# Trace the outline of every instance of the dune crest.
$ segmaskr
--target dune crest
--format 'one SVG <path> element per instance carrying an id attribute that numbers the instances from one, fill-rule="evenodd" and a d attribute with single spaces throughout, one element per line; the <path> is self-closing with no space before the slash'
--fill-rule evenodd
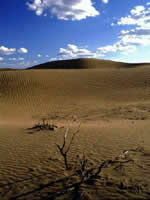
<path id="1" fill-rule="evenodd" d="M 110 61 L 112 60 L 106 60 L 91 58 L 81 58 L 79 59 L 63 60 L 57 61 L 53 61 L 44 63 L 28 68 L 29 69 L 101 69 L 106 68 L 104 69 L 109 69 L 130 68 L 144 66 L 150 65 L 150 64 L 142 63 L 136 64 L 132 64 L 120 62 Z"/>

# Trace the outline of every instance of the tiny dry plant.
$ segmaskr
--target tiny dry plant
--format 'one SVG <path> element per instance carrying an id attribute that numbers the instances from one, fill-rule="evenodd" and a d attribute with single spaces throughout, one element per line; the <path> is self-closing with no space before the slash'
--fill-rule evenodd
<path id="1" fill-rule="evenodd" d="M 49 121 L 44 118 L 42 118 L 41 122 L 39 122 L 30 128 L 29 128 L 26 130 L 32 131 L 34 131 L 29 133 L 32 133 L 44 130 L 53 131 L 57 128 L 58 128 L 57 125 L 53 124 L 54 123 L 51 124 L 48 122 Z"/>
<path id="2" fill-rule="evenodd" d="M 64 162 L 66 170 L 70 169 L 69 168 L 68 161 L 68 154 L 70 150 L 71 146 L 72 145 L 76 135 L 77 135 L 78 132 L 79 134 L 80 129 L 81 123 L 80 123 L 77 129 L 78 130 L 75 130 L 72 134 L 69 144 L 67 146 L 67 142 L 66 142 L 68 134 L 69 134 L 70 129 L 70 125 L 66 128 L 63 140 L 63 144 L 62 145 L 56 144 L 57 149 L 62 157 L 63 157 Z"/>

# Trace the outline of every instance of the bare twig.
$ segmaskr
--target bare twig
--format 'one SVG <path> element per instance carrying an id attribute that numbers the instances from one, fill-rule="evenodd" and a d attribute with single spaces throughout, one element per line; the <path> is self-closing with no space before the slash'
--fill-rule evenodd
<path id="1" fill-rule="evenodd" d="M 70 169 L 69 168 L 67 156 L 69 155 L 67 155 L 70 149 L 76 135 L 80 130 L 81 123 L 80 125 L 79 123 L 79 126 L 77 130 L 73 133 L 69 144 L 67 148 L 66 145 L 66 140 L 70 129 L 70 125 L 68 126 L 65 132 L 62 146 L 61 146 L 58 144 L 56 144 L 57 148 L 59 151 L 64 160 L 66 170 Z"/>

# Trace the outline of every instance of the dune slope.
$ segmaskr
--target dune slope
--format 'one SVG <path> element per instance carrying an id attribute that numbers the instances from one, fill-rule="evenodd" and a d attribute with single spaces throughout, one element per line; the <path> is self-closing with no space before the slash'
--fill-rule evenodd
<path id="1" fill-rule="evenodd" d="M 46 199 L 50 193 L 60 192 L 64 190 L 65 185 L 77 182 L 77 177 L 71 177 L 67 183 L 62 178 L 67 177 L 73 173 L 77 169 L 77 165 L 84 152 L 88 161 L 88 168 L 98 167 L 104 160 L 115 158 L 128 150 L 143 146 L 144 151 L 137 154 L 135 159 L 136 163 L 126 163 L 125 166 L 117 168 L 114 166 L 104 169 L 101 175 L 94 184 L 83 184 L 81 188 L 83 194 L 87 194 L 80 199 L 96 200 L 103 199 L 149 199 L 150 177 L 149 171 L 150 153 L 150 139 L 149 135 L 150 129 L 149 123 L 150 119 L 150 65 L 130 65 L 122 63 L 117 64 L 110 61 L 106 61 L 95 67 L 88 66 L 87 60 L 82 60 L 84 63 L 84 69 L 80 67 L 71 69 L 40 69 L 0 71 L 0 199 L 4 199 L 8 200 L 13 199 L 35 200 Z M 73 114 L 75 120 L 70 129 L 67 139 L 67 144 L 72 134 L 77 128 L 77 124 L 81 122 L 81 127 L 72 144 L 68 156 L 69 163 L 73 168 L 67 172 L 65 169 L 63 160 L 57 150 L 56 144 L 63 144 L 64 133 Z M 58 126 L 54 131 L 45 130 L 35 131 L 31 128 L 45 116 L 49 122 Z M 72 191 L 62 194 L 58 199 L 62 200 L 67 199 L 76 199 Z M 51 183 L 49 187 L 39 190 L 49 183 Z"/>
<path id="2" fill-rule="evenodd" d="M 54 61 L 43 63 L 39 65 L 34 66 L 27 69 L 101 69 L 103 68 L 108 69 L 117 68 L 115 69 L 126 68 L 130 68 L 150 65 L 145 63 L 133 64 L 125 63 L 112 61 L 110 60 L 106 60 L 90 58 L 80 58 L 80 59 L 62 60 L 58 61 Z"/>
<path id="3" fill-rule="evenodd" d="M 105 67 L 104 66 L 98 69 L 72 69 L 68 70 L 64 69 L 52 69 L 54 70 L 43 69 L 35 70 L 37 69 L 16 71 L 0 71 L 0 96 L 1 100 L 0 105 L 0 119 L 9 118 L 11 119 L 14 116 L 18 117 L 22 114 L 22 117 L 27 116 L 32 118 L 33 116 L 57 112 L 74 113 L 83 113 L 88 110 L 96 110 L 102 107 L 107 107 L 113 105 L 136 103 L 144 103 L 149 101 L 150 95 L 150 67 L 148 65 L 140 67 L 123 67 L 119 69 L 111 66 L 108 71 L 109 66 Z"/>

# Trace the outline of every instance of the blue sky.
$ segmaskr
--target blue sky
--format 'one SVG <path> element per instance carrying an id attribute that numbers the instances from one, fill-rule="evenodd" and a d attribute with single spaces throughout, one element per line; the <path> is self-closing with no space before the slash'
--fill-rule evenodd
<path id="1" fill-rule="evenodd" d="M 25 68 L 45 62 L 54 60 L 69 59 L 83 57 L 88 57 L 104 59 L 109 59 L 117 61 L 132 62 L 150 62 L 150 0 L 56 0 L 12 0 L 2 0 L 0 8 L 0 67 Z"/>

